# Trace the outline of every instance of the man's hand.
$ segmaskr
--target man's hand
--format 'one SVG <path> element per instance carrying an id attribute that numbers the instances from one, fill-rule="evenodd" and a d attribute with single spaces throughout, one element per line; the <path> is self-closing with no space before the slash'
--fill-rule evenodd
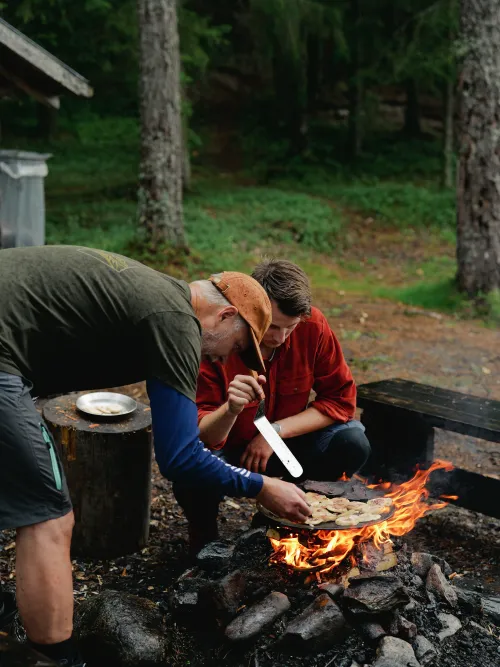
<path id="1" fill-rule="evenodd" d="M 264 476 L 263 478 L 264 482 L 263 486 L 257 497 L 258 502 L 275 514 L 290 521 L 302 523 L 306 521 L 307 517 L 311 515 L 311 510 L 306 502 L 304 492 L 292 483 L 284 482 L 278 479 Z"/>
<path id="2" fill-rule="evenodd" d="M 258 434 L 249 442 L 240 458 L 240 466 L 253 472 L 260 473 L 258 472 L 264 473 L 266 469 L 268 461 L 273 452 L 273 450 L 261 434 Z"/>
<path id="3" fill-rule="evenodd" d="M 228 409 L 231 414 L 236 415 L 240 414 L 247 404 L 256 400 L 260 400 L 264 398 L 264 393 L 261 387 L 266 381 L 265 376 L 261 375 L 256 379 L 251 376 L 241 375 L 236 375 L 228 387 Z"/>

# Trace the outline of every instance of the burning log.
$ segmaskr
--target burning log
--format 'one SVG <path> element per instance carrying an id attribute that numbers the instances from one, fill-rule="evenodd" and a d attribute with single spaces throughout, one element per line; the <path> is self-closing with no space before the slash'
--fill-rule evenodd
<path id="1" fill-rule="evenodd" d="M 394 575 L 366 574 L 351 579 L 349 588 L 345 591 L 342 599 L 352 613 L 357 614 L 375 615 L 402 607 L 409 603 L 410 598 L 401 580 Z"/>
<path id="2" fill-rule="evenodd" d="M 226 628 L 225 634 L 228 639 L 234 642 L 242 642 L 250 640 L 259 634 L 265 627 L 273 622 L 290 608 L 290 602 L 287 596 L 278 592 L 272 592 L 266 598 L 250 607 L 237 616 Z"/>
<path id="3" fill-rule="evenodd" d="M 340 608 L 334 603 L 326 593 L 321 595 L 287 626 L 283 639 L 284 645 L 293 650 L 302 651 L 321 651 L 329 648 L 345 637 L 345 620 Z"/>

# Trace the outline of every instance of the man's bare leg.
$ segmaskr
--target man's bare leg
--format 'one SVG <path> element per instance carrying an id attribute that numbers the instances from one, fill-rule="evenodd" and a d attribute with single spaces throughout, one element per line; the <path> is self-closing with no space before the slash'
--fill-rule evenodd
<path id="1" fill-rule="evenodd" d="M 69 639 L 72 635 L 73 621 L 73 596 L 72 569 L 70 557 L 70 547 L 74 518 L 73 511 L 62 517 L 17 529 L 16 552 L 16 588 L 19 611 L 29 639 L 38 644 L 55 644 Z"/>

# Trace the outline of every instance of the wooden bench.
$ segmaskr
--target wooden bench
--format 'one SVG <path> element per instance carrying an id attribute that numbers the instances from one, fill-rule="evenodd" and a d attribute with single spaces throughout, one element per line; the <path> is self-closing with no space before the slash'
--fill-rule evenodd
<path id="1" fill-rule="evenodd" d="M 479 398 L 456 392 L 401 379 L 391 379 L 358 386 L 358 404 L 363 410 L 361 419 L 372 447 L 372 455 L 368 473 L 380 478 L 394 480 L 412 475 L 417 464 L 427 464 L 434 459 L 434 427 L 495 442 L 500 442 L 500 401 Z M 500 519 L 500 480 L 456 467 L 450 474 L 439 470 L 431 474 L 430 487 L 432 495 L 458 495 L 457 505 L 495 517 Z"/>

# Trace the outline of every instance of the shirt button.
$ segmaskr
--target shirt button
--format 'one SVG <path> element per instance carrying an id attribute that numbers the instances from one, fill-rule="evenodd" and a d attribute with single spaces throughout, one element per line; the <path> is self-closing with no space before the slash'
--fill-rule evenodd
<path id="1" fill-rule="evenodd" d="M 295 387 L 294 390 L 296 393 L 298 391 L 298 387 Z"/>

